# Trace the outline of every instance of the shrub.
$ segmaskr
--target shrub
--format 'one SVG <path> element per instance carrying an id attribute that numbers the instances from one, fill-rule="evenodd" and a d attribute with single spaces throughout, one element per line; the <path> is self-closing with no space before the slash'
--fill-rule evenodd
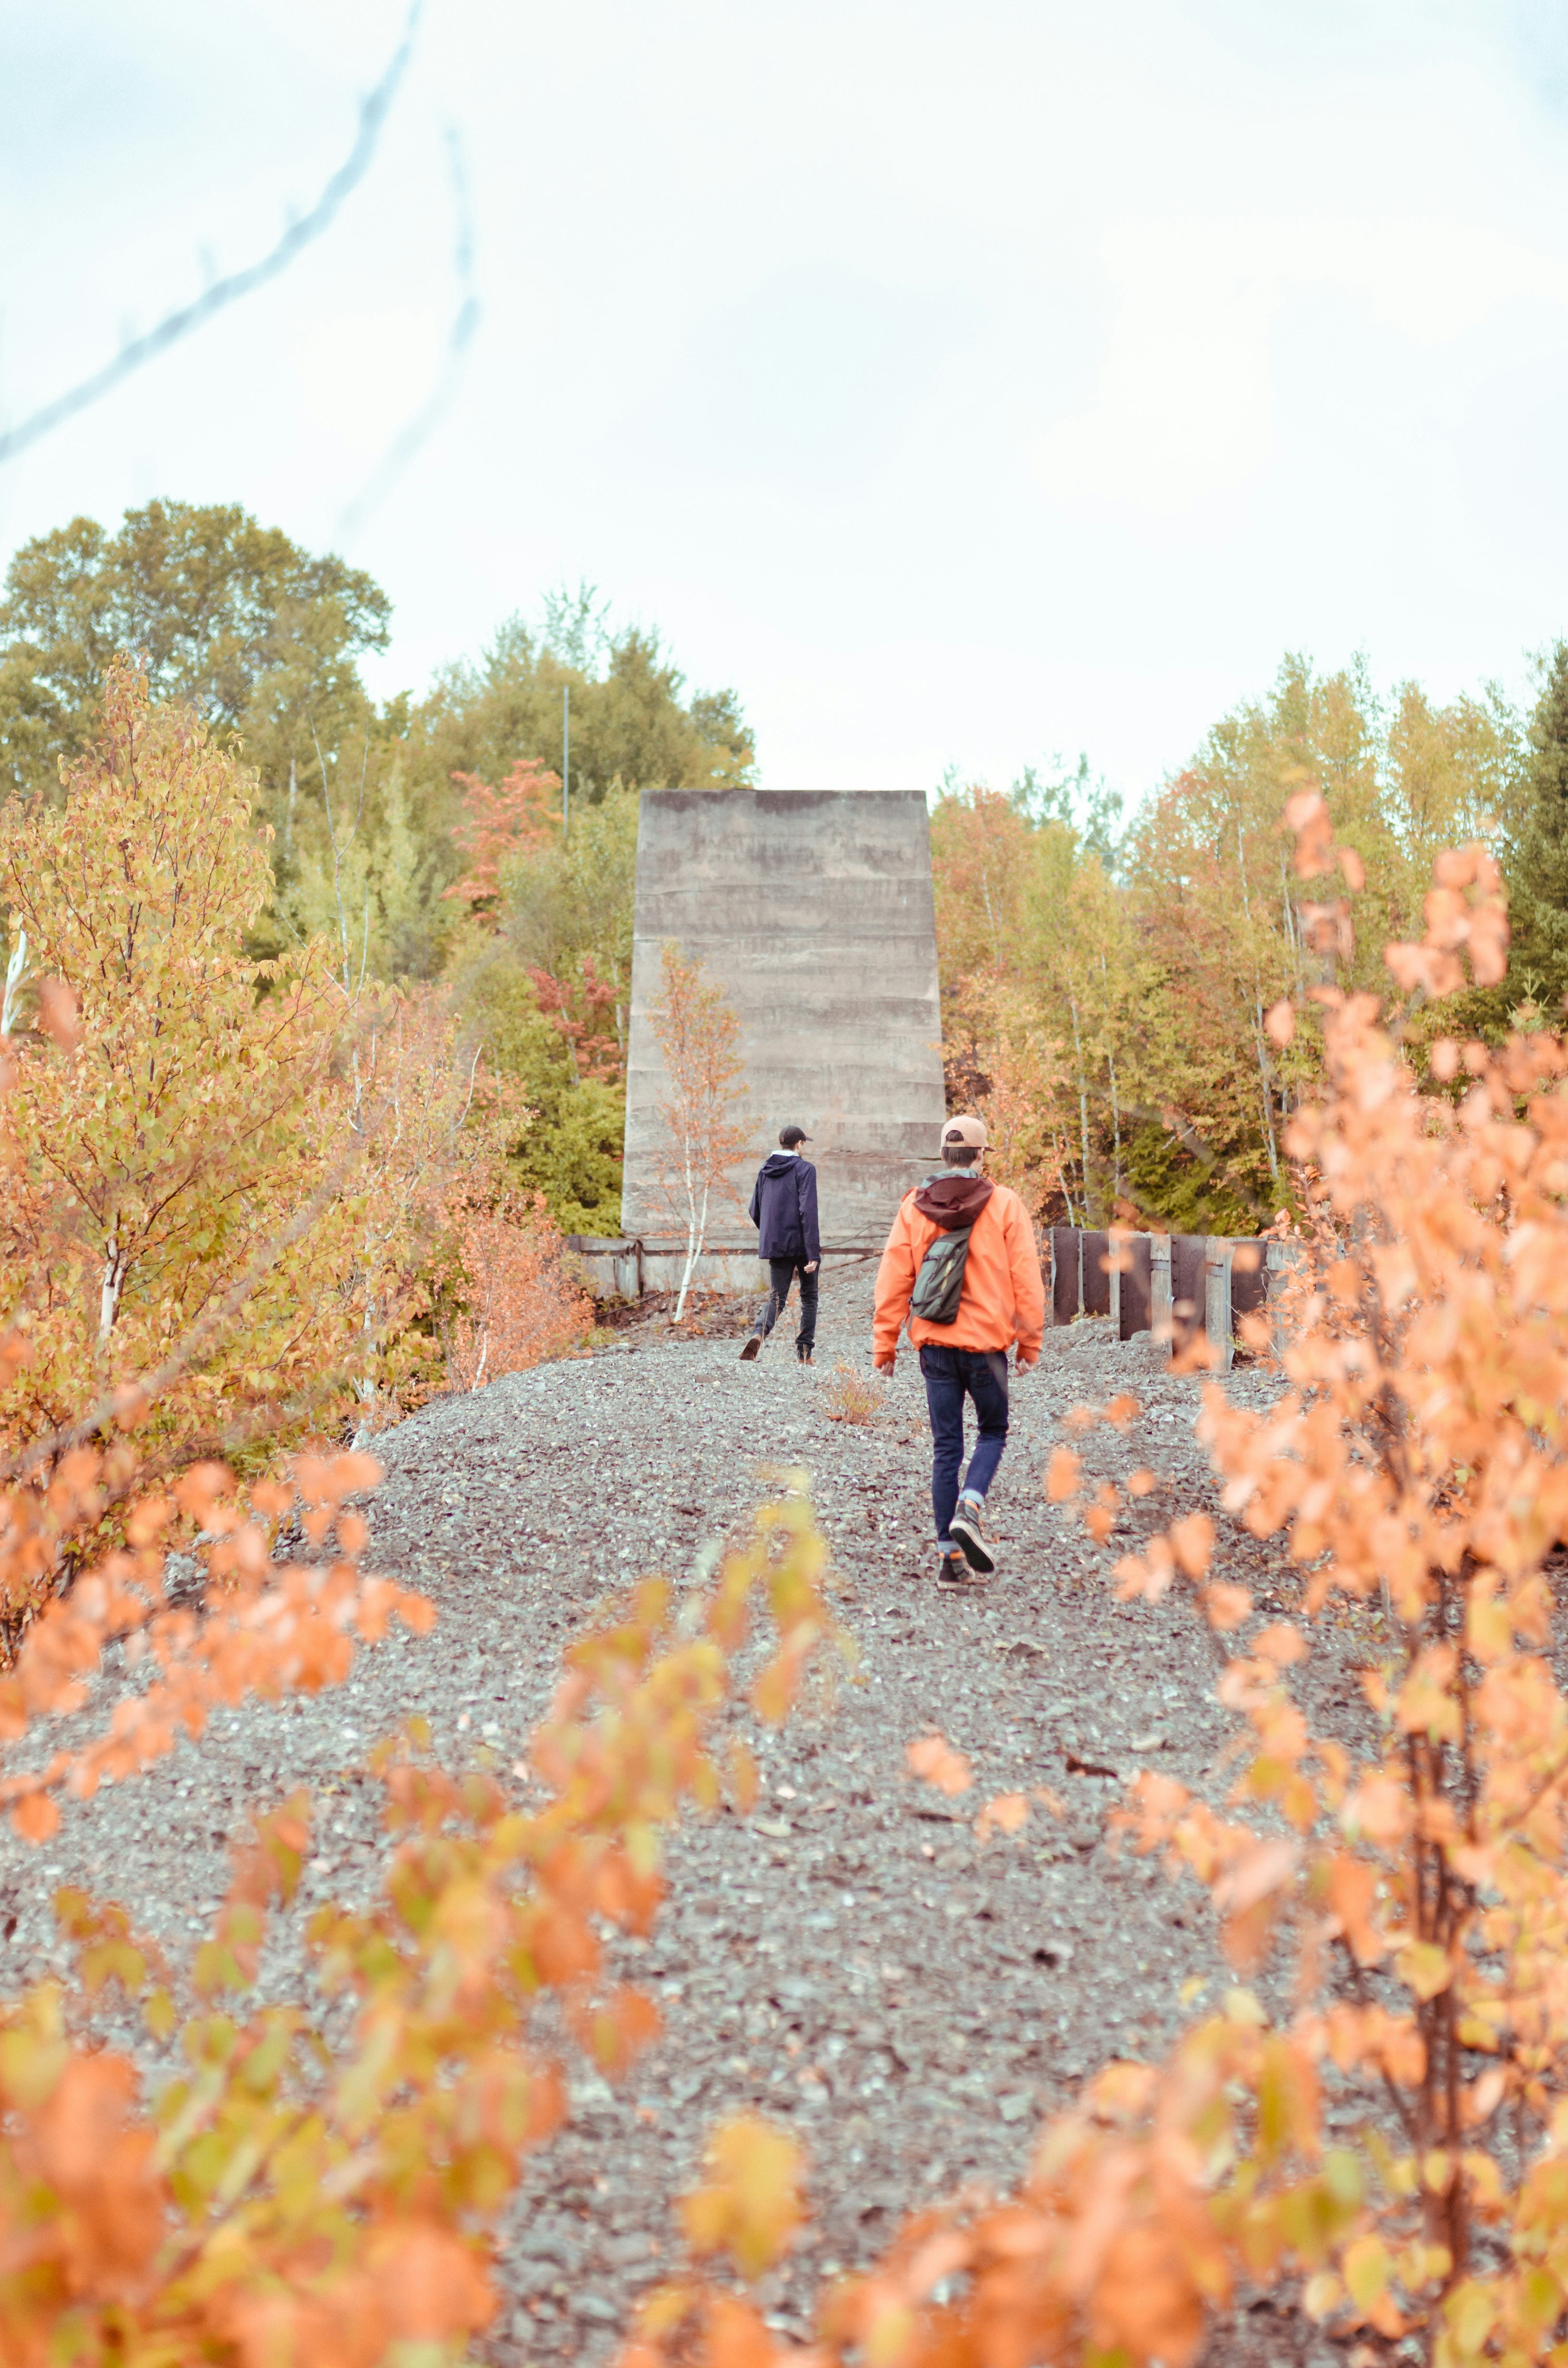
<path id="1" fill-rule="evenodd" d="M 547 1358 L 563 1353 L 585 1337 L 594 1322 L 593 1301 L 565 1255 L 563 1242 L 539 1194 L 527 1201 L 514 1195 L 487 1207 L 470 1190 L 455 1193 L 449 1212 L 461 1279 L 462 1305 L 447 1328 L 446 1360 L 449 1381 L 456 1389 L 471 1391 L 503 1373 L 525 1372 Z"/>
<path id="2" fill-rule="evenodd" d="M 102 739 L 69 772 L 66 804 L 15 803 L 0 818 L 0 889 L 9 908 L 12 942 L 50 993 L 36 1025 L 6 1039 L 5 1247 L 0 1318 L 17 1328 L 22 1346 L 0 1390 L 0 1444 L 15 1449 L 66 1424 L 103 1391 L 122 1388 L 167 1362 L 176 1342 L 203 1325 L 207 1352 L 162 1388 L 153 1429 L 199 1429 L 217 1409 L 285 1404 L 341 1347 L 356 1314 L 332 1280 L 343 1255 L 342 1229 L 315 1201 L 345 1147 L 331 1076 L 335 1032 L 324 966 L 311 951 L 273 966 L 247 961 L 243 942 L 270 885 L 265 846 L 251 828 L 252 780 L 187 710 L 152 707 L 142 677 L 122 663 L 107 678 Z M 213 1327 L 210 1318 L 244 1278 L 245 1325 Z"/>
<path id="3" fill-rule="evenodd" d="M 358 2004 L 351 2038 L 336 2055 L 317 2043 L 307 2005 L 246 2009 L 270 1903 L 291 1896 L 309 1841 L 309 1802 L 301 1794 L 258 1822 L 212 1933 L 188 1969 L 170 1968 L 137 1939 L 127 1913 L 64 1891 L 55 1911 L 78 1948 L 79 1988 L 71 1998 L 46 1983 L 0 2016 L 0 2361 L 132 2359 L 173 2362 L 455 2361 L 494 2312 L 490 2236 L 527 2152 L 547 2137 L 565 2111 L 561 2066 L 532 2028 L 540 1994 L 556 1993 L 579 2045 L 612 2078 L 659 2032 L 653 2002 L 614 1978 L 603 1934 L 648 1930 L 662 1896 L 661 1835 L 685 1802 L 752 1805 L 757 1779 L 743 1743 L 720 1750 L 736 1656 L 751 1643 L 759 1599 L 769 1609 L 776 1645 L 748 1690 L 758 1716 L 779 1720 L 827 1624 L 818 1587 L 826 1554 L 797 1496 L 761 1508 L 749 1543 L 728 1557 L 697 1617 L 662 1580 L 637 1588 L 613 1628 L 580 1641 L 529 1757 L 549 1798 L 525 1812 L 490 1773 L 451 1777 L 425 1762 L 417 1730 L 379 1755 L 396 1848 L 382 1902 L 367 1915 L 327 1907 L 309 1928 L 317 1979 Z M 356 1594 L 361 1626 L 394 1608 L 423 1622 L 417 1600 L 353 1577 L 351 1564 L 267 1580 L 267 1531 L 242 1520 L 215 1558 L 256 1611 L 300 1582 Z M 112 1983 L 186 2061 L 149 2110 L 131 2062 L 95 2043 L 94 2001 Z M 155 1550 L 98 1575 L 97 1641 L 159 1581 Z M 362 1461 L 334 1477 L 306 1519 L 319 1542 L 335 1520 L 351 1554 L 364 1526 L 341 1508 L 341 1479 L 363 1486 Z M 28 1641 L 12 1697 L 62 1667 L 54 1614 Z M 341 1620 L 328 1663 L 275 1664 L 274 1681 L 312 1684 L 342 1675 L 348 1648 Z M 94 1638 L 75 1630 L 64 1661 L 88 1667 Z M 209 1681 L 255 1679 L 219 1657 Z M 40 1697 L 58 1706 L 67 1694 L 51 1673 Z M 49 1821 L 35 1810 L 23 1824 L 37 1838 Z"/>
<path id="4" fill-rule="evenodd" d="M 886 1393 L 881 1384 L 858 1372 L 844 1360 L 836 1361 L 832 1378 L 822 1386 L 818 1399 L 828 1419 L 854 1424 L 865 1424 L 876 1420 L 885 1406 Z"/>

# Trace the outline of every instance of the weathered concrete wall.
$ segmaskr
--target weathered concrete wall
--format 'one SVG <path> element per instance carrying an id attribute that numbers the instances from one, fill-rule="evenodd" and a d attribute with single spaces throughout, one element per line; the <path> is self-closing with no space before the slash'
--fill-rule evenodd
<path id="1" fill-rule="evenodd" d="M 657 998 L 662 943 L 673 939 L 724 988 L 741 1019 L 752 1144 L 731 1176 L 742 1206 L 721 1204 L 709 1231 L 714 1250 L 755 1250 L 756 1235 L 744 1214 L 756 1167 L 790 1121 L 805 1127 L 817 1169 L 824 1250 L 880 1247 L 902 1192 L 937 1164 L 944 1102 L 933 898 L 926 800 L 920 792 L 703 791 L 643 791 L 638 852 L 622 1229 L 653 1247 L 674 1241 L 675 1222 L 657 1192 L 658 1101 L 665 1085 L 662 1058 L 648 1014 Z"/>

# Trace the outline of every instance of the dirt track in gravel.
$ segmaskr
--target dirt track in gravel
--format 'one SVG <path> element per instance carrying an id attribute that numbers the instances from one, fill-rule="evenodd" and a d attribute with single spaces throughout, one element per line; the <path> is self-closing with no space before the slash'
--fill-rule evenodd
<path id="1" fill-rule="evenodd" d="M 434 1634 L 367 1651 L 346 1691 L 311 1702 L 222 1713 L 203 1743 L 67 1816 L 42 1855 L 0 1841 L 0 1975 L 8 1989 L 59 1961 L 46 1901 L 60 1881 L 82 1881 L 127 1902 L 143 1926 L 176 1947 L 190 1941 L 224 1888 L 224 1847 L 250 1807 L 302 1780 L 317 1789 L 323 1824 L 303 1903 L 369 1896 L 382 1863 L 377 1788 L 356 1772 L 371 1740 L 418 1710 L 449 1766 L 480 1750 L 514 1762 L 552 1688 L 562 1645 L 627 1577 L 656 1566 L 691 1577 L 758 1498 L 761 1464 L 808 1466 L 858 1665 L 760 1749 L 767 1796 L 752 1820 L 692 1821 L 675 1842 L 667 1911 L 630 1959 L 663 2006 L 666 2032 L 619 2094 L 579 2073 L 570 2127 L 530 2165 L 503 2248 L 507 2306 L 482 2349 L 499 2363 L 603 2358 L 638 2294 L 676 2259 L 674 2199 L 694 2181 L 705 2130 L 740 2106 L 757 2106 L 797 2129 L 811 2157 L 812 2231 L 765 2297 L 777 2322 L 803 2335 L 821 2278 L 869 2261 L 910 2208 L 977 2181 L 1000 2188 L 1024 2170 L 1035 2126 L 1108 2055 L 1157 2053 L 1178 2028 L 1182 1983 L 1222 1975 L 1206 1902 L 1107 1846 L 1107 1816 L 1133 1769 L 1157 1765 L 1220 1798 L 1230 1720 L 1213 1701 L 1214 1645 L 1185 1604 L 1118 1605 L 1108 1573 L 1137 1532 L 1125 1525 L 1104 1551 L 1041 1495 L 1040 1475 L 1070 1407 L 1131 1387 L 1143 1408 L 1126 1439 L 1098 1429 L 1084 1450 L 1091 1480 L 1151 1465 L 1163 1484 L 1131 1516 L 1142 1531 L 1214 1494 L 1192 1430 L 1199 1389 L 1096 1321 L 1048 1335 L 1040 1370 L 1014 1381 L 1012 1435 L 990 1508 L 1005 1551 L 997 1580 L 973 1601 L 933 1588 L 925 1405 L 908 1349 L 874 1422 L 833 1423 L 823 1406 L 839 1359 L 869 1372 L 869 1271 L 826 1276 L 815 1369 L 798 1368 L 785 1325 L 758 1363 L 740 1365 L 734 1338 L 676 1341 L 635 1326 L 607 1349 L 435 1404 L 378 1442 L 387 1476 L 372 1505 L 373 1565 L 430 1593 L 440 1612 Z M 1322 2357 L 1291 2320 L 1260 2310 L 1217 2335 L 1212 2359 L 1258 2366 Z M 976 1791 L 957 1806 L 907 1781 L 904 1747 L 933 1725 L 971 1759 Z M 1018 1839 L 974 1840 L 975 1803 L 1036 1783 L 1054 1788 L 1067 1815 L 1037 1814 Z M 268 1956 L 268 1990 L 297 1977 L 297 1923 Z M 108 1677 L 72 1728 L 97 1727 L 120 1679 Z M 1224 1551 L 1255 1583 L 1260 1556 L 1243 1540 Z M 1260 1400 L 1267 1383 L 1240 1372 L 1227 1384 L 1241 1400 Z"/>

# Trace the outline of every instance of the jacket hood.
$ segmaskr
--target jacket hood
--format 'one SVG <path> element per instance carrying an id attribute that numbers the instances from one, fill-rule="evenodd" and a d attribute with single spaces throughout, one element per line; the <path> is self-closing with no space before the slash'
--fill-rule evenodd
<path id="1" fill-rule="evenodd" d="M 763 1177 L 777 1177 L 787 1173 L 797 1165 L 797 1155 L 791 1152 L 775 1151 L 765 1162 L 760 1172 Z"/>
<path id="2" fill-rule="evenodd" d="M 967 1171 L 954 1169 L 928 1178 L 915 1193 L 915 1205 L 921 1214 L 945 1231 L 971 1225 L 995 1189 L 991 1178 Z"/>

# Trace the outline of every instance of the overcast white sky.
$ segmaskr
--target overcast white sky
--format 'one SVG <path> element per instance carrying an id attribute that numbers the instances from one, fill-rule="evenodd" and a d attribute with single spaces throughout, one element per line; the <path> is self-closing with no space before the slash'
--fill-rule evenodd
<path id="1" fill-rule="evenodd" d="M 395 600 L 395 638 L 374 688 L 415 687 L 561 578 L 595 580 L 619 613 L 662 626 L 694 684 L 739 689 L 771 786 L 931 786 L 949 762 L 1002 785 L 1027 761 L 1083 751 L 1135 798 L 1184 758 L 1229 703 L 1264 689 L 1287 647 L 1331 666 L 1362 648 L 1381 681 L 1415 675 L 1442 696 L 1493 676 L 1522 692 L 1530 653 L 1568 629 L 1568 13 L 1557 0 L 428 0 L 413 65 L 371 172 L 327 236 L 288 274 L 0 473 L 0 553 L 84 510 L 108 521 L 153 495 L 240 502 L 311 546 L 343 547 L 343 516 L 435 381 L 456 296 L 445 131 L 458 127 L 472 182 L 483 322 L 442 426 L 347 546 Z M 403 0 L 0 0 L 0 418 L 16 420 L 201 285 L 201 249 L 228 270 L 264 249 L 339 161 L 403 25 Z"/>

